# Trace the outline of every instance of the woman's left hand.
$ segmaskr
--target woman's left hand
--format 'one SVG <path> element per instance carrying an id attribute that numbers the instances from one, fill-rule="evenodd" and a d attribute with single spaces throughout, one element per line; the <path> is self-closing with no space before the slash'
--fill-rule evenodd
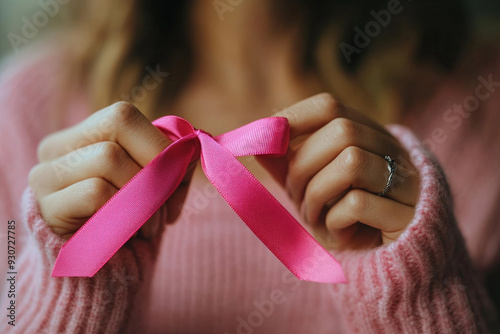
<path id="1" fill-rule="evenodd" d="M 275 115 L 288 118 L 290 126 L 290 143 L 287 156 L 278 158 L 259 158 L 259 162 L 286 188 L 307 223 L 313 226 L 315 230 L 328 232 L 340 248 L 364 248 L 379 244 L 388 244 L 396 240 L 413 218 L 419 193 L 419 176 L 410 160 L 407 152 L 393 136 L 381 126 L 361 114 L 338 103 L 328 94 L 319 94 L 298 103 Z M 388 162 L 383 157 L 390 156 L 398 165 L 391 185 L 383 197 L 379 195 L 387 185 L 389 174 Z"/>

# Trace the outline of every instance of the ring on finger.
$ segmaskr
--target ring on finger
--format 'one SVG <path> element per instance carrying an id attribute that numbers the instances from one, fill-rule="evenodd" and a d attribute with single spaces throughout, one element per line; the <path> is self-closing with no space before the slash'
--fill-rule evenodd
<path id="1" fill-rule="evenodd" d="M 389 156 L 385 156 L 384 158 L 388 163 L 388 167 L 389 175 L 387 180 L 386 185 L 384 188 L 378 195 L 383 197 L 387 193 L 391 186 L 394 178 L 395 173 L 397 170 L 397 165 L 395 161 Z"/>

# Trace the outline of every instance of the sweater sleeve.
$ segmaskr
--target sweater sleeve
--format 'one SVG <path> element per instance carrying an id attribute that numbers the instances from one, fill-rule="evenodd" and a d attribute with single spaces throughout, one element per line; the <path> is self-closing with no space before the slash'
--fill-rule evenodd
<path id="1" fill-rule="evenodd" d="M 472 264 L 454 217 L 452 203 L 447 184 L 442 172 L 432 156 L 425 151 L 417 139 L 404 127 L 392 126 L 391 130 L 409 152 L 414 164 L 421 176 L 421 188 L 414 218 L 397 240 L 389 245 L 362 251 L 346 251 L 335 255 L 345 270 L 348 283 L 333 286 L 332 291 L 338 301 L 349 331 L 355 333 L 494 333 L 500 332 L 493 308 Z"/>
<path id="2" fill-rule="evenodd" d="M 0 295 L 0 306 L 3 311 L 0 323 L 0 333 L 117 333 L 132 332 L 141 326 L 142 312 L 146 312 L 147 296 L 162 233 L 161 226 L 154 240 L 147 242 L 140 239 L 132 239 L 114 255 L 112 259 L 92 278 L 51 278 L 53 264 L 64 241 L 52 232 L 40 215 L 38 204 L 27 184 L 29 170 L 36 164 L 36 148 L 40 140 L 50 131 L 54 131 L 54 116 L 51 112 L 51 101 L 60 87 L 54 83 L 63 70 L 61 66 L 65 59 L 58 49 L 45 48 L 10 59 L 3 64 L 0 79 L 0 165 L 0 219 L 3 223 L 0 233 L 1 255 L 0 266 L 4 278 L 8 270 L 7 263 L 7 229 L 9 221 L 15 221 L 15 285 L 2 279 Z M 74 110 L 78 107 L 75 103 L 67 107 L 63 120 L 76 119 Z M 15 326 L 9 325 L 8 308 L 14 302 Z"/>
<path id="3" fill-rule="evenodd" d="M 17 291 L 16 295 L 17 319 L 13 333 L 125 333 L 132 332 L 141 327 L 140 319 L 147 305 L 147 293 L 152 276 L 155 259 L 158 252 L 161 233 L 153 240 L 148 242 L 137 238 L 130 241 L 116 253 L 106 265 L 92 278 L 64 277 L 59 278 L 51 277 L 52 268 L 60 249 L 65 241 L 53 233 L 41 216 L 33 193 L 28 187 L 22 197 L 23 227 L 27 232 L 27 238 L 20 244 L 16 263 L 17 277 Z M 6 333 L 13 329 L 3 320 L 0 324 L 0 332 Z"/>

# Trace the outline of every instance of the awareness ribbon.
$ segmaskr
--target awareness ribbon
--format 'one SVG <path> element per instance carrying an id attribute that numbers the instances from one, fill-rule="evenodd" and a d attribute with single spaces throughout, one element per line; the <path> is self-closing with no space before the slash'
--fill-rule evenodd
<path id="1" fill-rule="evenodd" d="M 215 137 L 201 130 L 197 130 L 187 121 L 177 116 L 165 116 L 152 123 L 174 142 L 157 156 L 123 187 L 99 210 L 63 245 L 57 258 L 52 273 L 52 277 L 92 277 L 140 228 L 161 206 L 177 188 L 183 179 L 190 164 L 200 158 L 205 175 L 232 208 L 253 232 L 284 265 L 298 278 L 302 280 L 325 283 L 341 283 L 346 281 L 340 265 L 265 188 L 235 157 L 251 155 L 280 156 L 286 154 L 289 140 L 289 125 L 287 119 L 282 117 L 272 117 L 261 119 L 234 130 Z"/>

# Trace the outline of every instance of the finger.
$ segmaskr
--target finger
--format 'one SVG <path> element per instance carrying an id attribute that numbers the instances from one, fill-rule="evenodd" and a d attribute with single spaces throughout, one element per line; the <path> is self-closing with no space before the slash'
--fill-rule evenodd
<path id="1" fill-rule="evenodd" d="M 118 102 L 93 114 L 84 121 L 72 127 L 55 133 L 45 138 L 39 146 L 38 152 L 39 160 L 43 162 L 55 159 L 75 150 L 102 141 L 112 141 L 117 143 L 124 148 L 133 159 L 142 167 L 143 167 L 167 147 L 172 141 L 167 137 L 130 103 L 122 102 Z"/>
<path id="2" fill-rule="evenodd" d="M 273 177 L 279 184 L 285 186 L 288 169 L 288 162 L 287 157 L 291 156 L 296 149 L 300 147 L 303 142 L 308 139 L 309 135 L 334 119 L 340 117 L 349 119 L 353 121 L 371 128 L 376 131 L 382 134 L 388 135 L 387 130 L 383 127 L 360 113 L 344 106 L 336 101 L 329 93 L 321 93 L 297 103 L 274 115 L 274 116 L 287 118 L 290 126 L 290 137 L 289 154 L 285 157 L 274 158 L 262 157 L 256 158 L 259 162 Z M 295 198 L 295 202 L 298 204 L 299 200 Z"/>
<path id="3" fill-rule="evenodd" d="M 375 154 L 354 146 L 350 146 L 342 151 L 339 156 L 316 174 L 307 185 L 304 197 L 303 210 L 303 214 L 307 222 L 312 224 L 317 223 L 321 212 L 325 205 L 337 202 L 337 199 L 350 189 L 362 189 L 377 195 L 385 188 L 389 175 L 388 163 L 385 159 Z M 385 195 L 385 196 L 403 204 L 411 206 L 415 206 L 418 195 L 418 180 L 415 174 L 410 176 L 403 182 L 397 184 L 393 183 Z M 400 171 L 396 170 L 395 179 Z"/>
<path id="4" fill-rule="evenodd" d="M 334 119 L 340 117 L 347 118 L 370 127 L 382 133 L 388 133 L 384 127 L 360 113 L 350 108 L 346 107 L 340 103 L 328 93 L 321 93 L 299 102 L 272 116 L 287 118 L 290 126 L 290 136 L 291 140 L 301 135 L 315 131 Z"/>
<path id="5" fill-rule="evenodd" d="M 266 157 L 258 156 L 257 160 L 271 175 L 277 182 L 283 186 L 286 184 L 286 177 L 288 173 L 288 156 L 307 139 L 308 135 L 322 127 L 336 117 L 343 115 L 345 108 L 342 104 L 338 103 L 330 94 L 322 93 L 303 100 L 272 116 L 287 118 L 290 128 L 290 133 L 289 152 L 287 156 L 279 157 Z"/>
<path id="6" fill-rule="evenodd" d="M 397 157 L 401 155 L 406 155 L 406 151 L 402 148 L 396 139 L 388 135 L 382 134 L 365 125 L 343 118 L 338 118 L 330 122 L 314 133 L 295 151 L 289 154 L 289 168 L 286 180 L 286 185 L 293 199 L 297 204 L 301 201 L 307 184 L 311 178 L 339 155 L 345 148 L 354 146 L 381 156 L 389 155 L 393 157 Z"/>
<path id="7" fill-rule="evenodd" d="M 345 228 L 359 222 L 375 228 L 381 230 L 382 234 L 382 241 L 386 244 L 395 240 L 403 231 L 413 218 L 415 210 L 414 208 L 374 194 L 358 189 L 353 189 L 346 194 L 342 199 L 329 210 L 326 216 L 326 225 L 329 231 L 333 231 Z"/>
<path id="8" fill-rule="evenodd" d="M 353 249 L 363 249 L 376 247 L 382 245 L 381 231 L 370 226 L 360 223 L 356 223 L 342 229 L 336 229 L 332 228 L 328 230 L 325 224 L 319 224 L 312 226 L 311 231 L 316 240 L 326 249 L 334 249 L 338 250 Z"/>
<path id="9" fill-rule="evenodd" d="M 74 184 L 68 187 L 40 199 L 39 204 L 42 216 L 48 223 L 55 233 L 64 236 L 75 232 L 118 191 L 111 183 L 99 178 L 92 178 Z"/>
<path id="10" fill-rule="evenodd" d="M 115 188 L 120 189 L 135 175 L 139 172 L 141 168 L 128 154 L 121 146 L 114 142 L 108 141 L 104 141 L 84 147 L 51 161 L 45 162 L 38 165 L 30 172 L 30 184 L 34 190 L 38 198 L 44 197 L 49 194 L 67 187 L 75 183 L 92 178 L 101 178 L 111 183 Z"/>
<path id="11" fill-rule="evenodd" d="M 383 244 L 382 239 L 381 231 L 370 226 L 358 222 L 348 227 L 341 229 L 333 229 L 328 232 L 331 240 L 329 244 L 333 244 L 335 248 L 339 250 L 348 249 L 363 249 L 376 247 Z"/>

